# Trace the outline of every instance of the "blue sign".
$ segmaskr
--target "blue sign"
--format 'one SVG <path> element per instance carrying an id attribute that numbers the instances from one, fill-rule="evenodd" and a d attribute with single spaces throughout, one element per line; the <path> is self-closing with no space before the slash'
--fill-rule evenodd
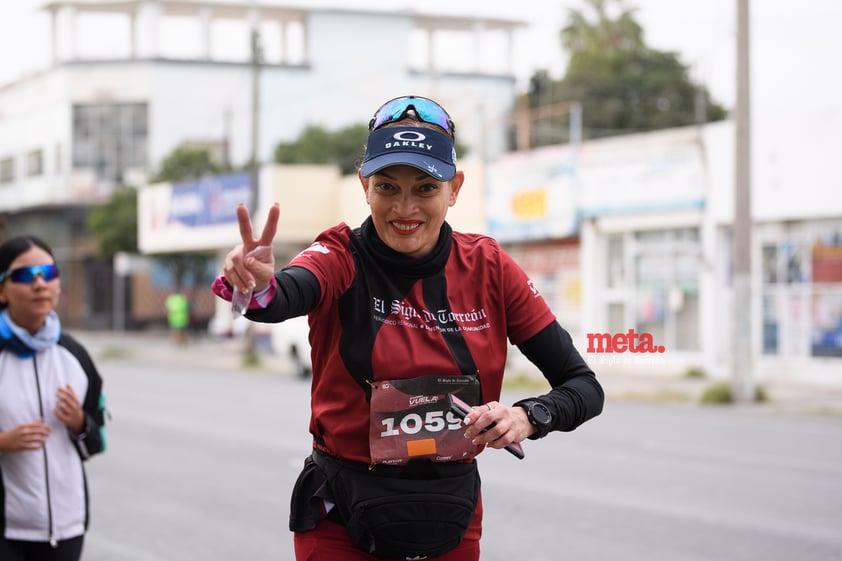
<path id="1" fill-rule="evenodd" d="M 251 196 L 251 174 L 246 171 L 206 177 L 195 181 L 173 184 L 170 205 L 168 223 L 178 222 L 186 226 L 193 227 L 224 224 L 237 222 L 236 209 L 239 203 L 249 204 Z"/>

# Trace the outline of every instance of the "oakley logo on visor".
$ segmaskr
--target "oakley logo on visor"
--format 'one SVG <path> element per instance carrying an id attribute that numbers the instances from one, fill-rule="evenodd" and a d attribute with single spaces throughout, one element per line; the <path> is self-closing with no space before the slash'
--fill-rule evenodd
<path id="1" fill-rule="evenodd" d="M 393 148 L 400 148 L 407 147 L 420 148 L 426 150 L 432 150 L 433 146 L 422 142 L 427 139 L 424 134 L 416 131 L 401 131 L 393 135 L 393 138 L 398 142 L 389 142 L 385 143 L 384 148 L 388 149 Z"/>
<path id="2" fill-rule="evenodd" d="M 445 134 L 429 128 L 410 127 L 384 128 L 376 130 L 370 134 L 364 161 L 360 170 L 363 177 L 367 177 L 386 167 L 397 165 L 411 165 L 441 180 L 449 180 L 455 175 L 455 153 L 452 140 Z"/>

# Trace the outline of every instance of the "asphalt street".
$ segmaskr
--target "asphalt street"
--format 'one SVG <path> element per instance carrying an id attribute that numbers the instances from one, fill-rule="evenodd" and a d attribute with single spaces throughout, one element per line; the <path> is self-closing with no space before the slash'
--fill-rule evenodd
<path id="1" fill-rule="evenodd" d="M 829 561 L 842 559 L 842 416 L 785 413 L 761 408 L 718 407 L 608 399 L 604 414 L 571 433 L 555 433 L 543 441 L 523 443 L 527 459 L 520 461 L 503 451 L 488 450 L 479 457 L 485 508 L 482 560 L 673 561 Z M 293 560 L 292 537 L 286 526 L 290 492 L 308 449 L 309 382 L 274 372 L 238 368 L 221 361 L 213 369 L 201 364 L 153 362 L 120 357 L 96 359 L 103 375 L 110 414 L 107 452 L 87 463 L 92 513 L 84 561 L 188 561 Z M 521 395 L 509 392 L 504 398 L 513 401 Z"/>

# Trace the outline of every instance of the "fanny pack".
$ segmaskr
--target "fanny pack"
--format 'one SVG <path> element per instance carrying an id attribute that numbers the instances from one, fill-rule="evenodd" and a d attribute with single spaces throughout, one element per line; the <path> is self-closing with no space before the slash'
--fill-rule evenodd
<path id="1" fill-rule="evenodd" d="M 420 559 L 439 556 L 455 548 L 462 540 L 474 516 L 480 493 L 480 479 L 475 460 L 468 463 L 438 463 L 422 460 L 404 466 L 370 465 L 339 459 L 314 448 L 313 457 L 315 464 L 325 473 L 339 519 L 346 527 L 355 545 L 370 554 L 386 559 Z"/>

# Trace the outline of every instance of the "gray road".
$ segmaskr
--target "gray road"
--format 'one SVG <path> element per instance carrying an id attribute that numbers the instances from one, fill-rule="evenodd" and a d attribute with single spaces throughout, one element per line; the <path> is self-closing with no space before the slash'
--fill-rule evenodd
<path id="1" fill-rule="evenodd" d="M 756 409 L 711 408 L 610 401 L 603 416 L 569 434 L 555 434 L 541 442 L 525 442 L 526 460 L 519 461 L 502 451 L 490 450 L 480 456 L 486 514 L 482 560 L 671 561 L 799 561 L 842 560 L 842 418 L 775 414 Z M 115 360 L 101 363 L 112 418 L 108 428 L 108 451 L 87 464 L 92 498 L 92 517 L 84 561 L 187 561 L 292 560 L 291 535 L 286 528 L 290 490 L 310 443 L 307 435 L 308 383 L 276 374 L 152 366 Z"/>

